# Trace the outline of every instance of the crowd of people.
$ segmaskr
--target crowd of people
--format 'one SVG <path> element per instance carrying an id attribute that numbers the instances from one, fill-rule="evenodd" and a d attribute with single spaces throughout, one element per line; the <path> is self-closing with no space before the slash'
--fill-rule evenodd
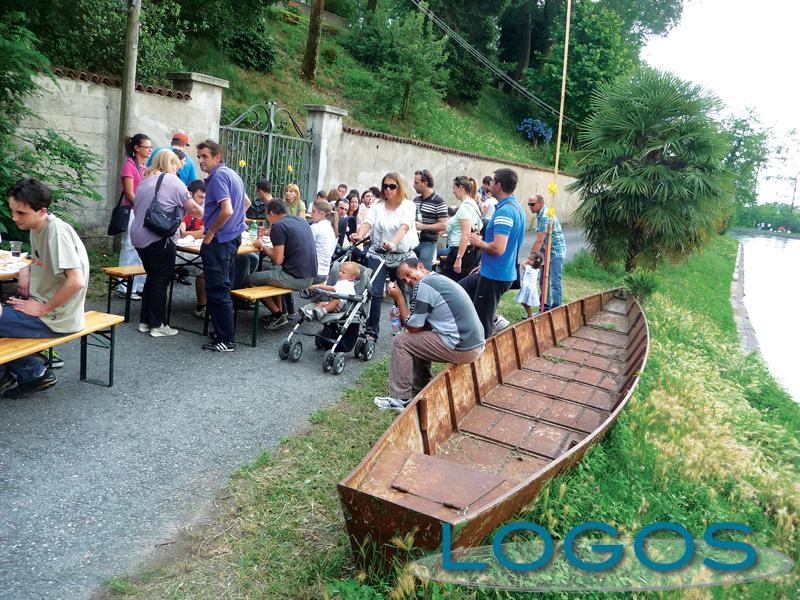
<path id="1" fill-rule="evenodd" d="M 380 336 L 383 298 L 387 293 L 397 306 L 404 331 L 393 338 L 390 395 L 374 400 L 380 408 L 402 409 L 430 378 L 431 361 L 463 363 L 475 360 L 483 350 L 485 341 L 507 322 L 496 314 L 500 298 L 520 280 L 521 268 L 529 272 L 549 260 L 551 286 L 540 307 L 545 311 L 561 304 L 561 273 L 564 257 L 564 239 L 558 219 L 547 216 L 542 195 L 532 194 L 526 204 L 537 217 L 537 237 L 528 254 L 523 254 L 526 215 L 515 194 L 519 178 L 514 170 L 502 167 L 479 183 L 466 174 L 452 180 L 452 194 L 459 205 L 451 208 L 435 188 L 434 177 L 428 169 L 413 173 L 413 197 L 400 173 L 386 173 L 378 185 L 360 192 L 344 184 L 319 193 L 308 208 L 296 183 L 287 184 L 280 199 L 273 197 L 270 181 L 258 181 L 254 198 L 268 223 L 253 241 L 255 253 L 239 254 L 251 204 L 241 177 L 224 162 L 222 146 L 210 139 L 196 145 L 198 163 L 206 178 L 199 179 L 185 151 L 190 141 L 184 131 L 176 131 L 169 145 L 154 149 L 148 136 L 139 133 L 127 140 L 127 158 L 120 174 L 123 201 L 131 206 L 129 226 L 123 237 L 120 265 L 142 264 L 147 275 L 131 279 L 132 298 L 142 300 L 138 330 L 155 338 L 177 335 L 167 320 L 167 290 L 173 278 L 188 285 L 193 275 L 197 300 L 195 316 L 209 319 L 214 330 L 202 349 L 213 352 L 235 352 L 233 288 L 269 285 L 300 292 L 316 285 L 333 291 L 350 290 L 358 272 L 352 266 L 365 265 L 373 274 L 366 332 L 374 342 Z M 9 304 L 0 316 L 0 335 L 22 337 L 79 331 L 88 272 L 85 248 L 72 227 L 48 213 L 49 189 L 34 180 L 25 180 L 11 191 L 11 211 L 21 229 L 30 229 L 34 253 L 46 248 L 52 261 L 37 262 L 19 274 L 21 300 Z M 341 309 L 343 302 L 331 301 L 309 305 L 296 312 L 292 293 L 263 300 L 269 311 L 264 324 L 267 330 L 278 330 L 294 318 L 316 318 Z M 35 356 L 7 363 L 0 389 L 46 389 L 56 380 Z M 186 236 L 202 241 L 199 252 L 202 268 L 176 267 L 179 240 Z M 324 286 L 333 262 L 347 253 L 335 286 Z M 537 306 L 525 305 L 530 317 Z"/>

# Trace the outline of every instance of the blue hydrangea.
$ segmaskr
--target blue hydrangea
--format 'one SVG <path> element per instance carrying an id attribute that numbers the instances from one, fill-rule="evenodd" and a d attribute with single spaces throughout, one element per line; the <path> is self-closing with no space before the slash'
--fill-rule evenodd
<path id="1" fill-rule="evenodd" d="M 522 133 L 528 141 L 532 142 L 536 140 L 544 142 L 545 144 L 549 143 L 552 138 L 553 133 L 552 128 L 546 126 L 543 122 L 538 119 L 534 119 L 531 117 L 525 117 L 516 128 L 516 130 Z"/>

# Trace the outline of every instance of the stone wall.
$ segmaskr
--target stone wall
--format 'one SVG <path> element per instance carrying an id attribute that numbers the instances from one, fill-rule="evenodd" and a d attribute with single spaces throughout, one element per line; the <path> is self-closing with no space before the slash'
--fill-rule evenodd
<path id="1" fill-rule="evenodd" d="M 29 130 L 50 128 L 70 135 L 79 142 L 87 145 L 100 156 L 101 163 L 97 171 L 96 189 L 103 199 L 99 202 L 85 201 L 83 208 L 73 210 L 74 215 L 81 226 L 81 234 L 86 238 L 104 238 L 110 213 L 120 194 L 117 160 L 120 153 L 118 135 L 121 90 L 115 80 L 87 73 L 59 69 L 56 81 L 41 77 L 36 80 L 44 90 L 26 103 L 39 118 L 25 120 L 20 129 Z M 138 87 L 139 91 L 134 92 L 132 133 L 146 133 L 156 147 L 169 144 L 173 132 L 182 128 L 189 135 L 191 146 L 188 153 L 196 163 L 194 144 L 206 138 L 218 139 L 222 92 L 228 85 L 227 81 L 194 73 L 170 73 L 174 89 Z"/>
<path id="2" fill-rule="evenodd" d="M 552 180 L 552 172 L 529 165 L 497 159 L 380 133 L 343 127 L 342 118 L 347 112 L 330 106 L 308 105 L 308 123 L 315 140 L 315 155 L 312 160 L 311 188 L 327 190 L 342 182 L 361 191 L 367 187 L 379 184 L 383 174 L 393 171 L 398 172 L 410 186 L 415 170 L 429 169 L 434 177 L 436 189 L 450 205 L 456 203 L 452 190 L 452 178 L 464 174 L 471 175 L 480 183 L 483 176 L 492 174 L 498 167 L 511 167 L 519 174 L 520 180 L 516 195 L 522 201 L 535 192 L 540 192 L 549 203 L 547 186 Z M 561 174 L 558 179 L 559 194 L 557 200 L 558 215 L 563 224 L 573 222 L 573 213 L 578 204 L 577 194 L 568 193 L 563 189 L 575 179 Z"/>

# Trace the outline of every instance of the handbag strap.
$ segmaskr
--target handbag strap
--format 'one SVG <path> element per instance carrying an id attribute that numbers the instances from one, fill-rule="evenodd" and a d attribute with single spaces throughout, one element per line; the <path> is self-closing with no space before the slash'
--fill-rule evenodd
<path id="1" fill-rule="evenodd" d="M 153 203 L 155 203 L 158 199 L 160 188 L 166 173 L 161 173 L 158 178 L 154 194 Z M 152 207 L 152 202 L 151 205 Z"/>

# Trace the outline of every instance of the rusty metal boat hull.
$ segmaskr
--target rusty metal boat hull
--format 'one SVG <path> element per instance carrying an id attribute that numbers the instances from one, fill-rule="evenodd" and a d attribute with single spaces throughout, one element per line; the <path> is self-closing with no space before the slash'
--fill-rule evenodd
<path id="1" fill-rule="evenodd" d="M 414 546 L 434 550 L 441 544 L 443 521 L 453 526 L 453 546 L 464 547 L 479 545 L 490 532 L 530 503 L 547 480 L 576 463 L 594 442 L 606 434 L 631 397 L 647 359 L 649 347 L 649 326 L 639 304 L 618 289 L 592 295 L 517 324 L 488 340 L 484 354 L 472 364 L 448 366 L 426 386 L 392 424 L 359 465 L 338 486 L 349 537 L 356 557 L 369 541 L 391 556 L 390 539 L 414 532 Z"/>

